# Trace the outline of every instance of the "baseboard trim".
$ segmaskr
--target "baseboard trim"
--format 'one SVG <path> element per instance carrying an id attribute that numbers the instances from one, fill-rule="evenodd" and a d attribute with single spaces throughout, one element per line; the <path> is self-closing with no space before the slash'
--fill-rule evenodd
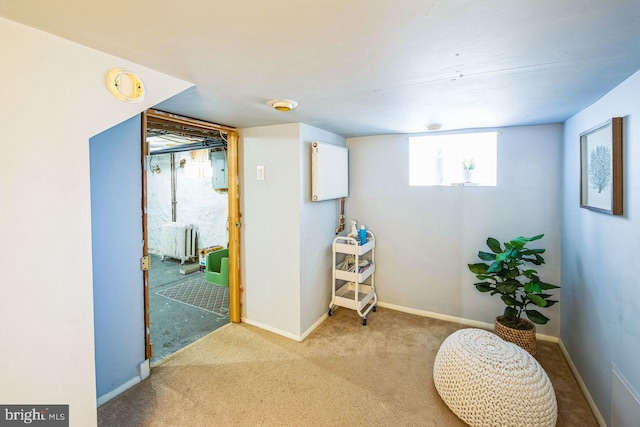
<path id="1" fill-rule="evenodd" d="M 489 323 L 448 315 L 411 308 L 379 301 L 377 304 L 380 307 L 425 317 L 462 324 L 466 326 L 489 330 L 493 330 L 494 325 Z M 535 333 L 538 340 L 558 343 L 558 338 L 553 336 L 539 333 Z"/>
<path id="2" fill-rule="evenodd" d="M 448 315 L 421 310 L 378 301 L 377 305 L 380 307 L 425 317 L 457 323 L 472 327 L 489 330 L 493 330 L 494 325 L 489 323 Z M 299 335 L 270 326 L 263 323 L 254 321 L 245 317 L 241 318 L 241 322 L 254 326 L 299 342 L 303 341 L 311 333 L 323 322 L 328 318 L 328 314 L 324 313 L 311 327 L 306 330 L 303 334 Z M 537 333 L 536 337 L 538 340 L 558 343 L 558 338 L 553 336 Z"/>
<path id="3" fill-rule="evenodd" d="M 149 377 L 150 373 L 150 359 L 146 359 L 145 361 L 141 363 L 138 367 L 138 371 L 141 381 L 142 381 Z"/>
<path id="4" fill-rule="evenodd" d="M 300 340 L 301 341 L 303 341 L 309 335 L 328 318 L 328 313 L 325 313 L 324 315 L 319 318 L 316 322 L 301 335 Z"/>
<path id="5" fill-rule="evenodd" d="M 285 337 L 299 342 L 302 340 L 300 335 L 297 335 L 293 333 L 276 328 L 263 323 L 254 321 L 250 319 L 244 318 L 243 322 L 248 324 Z"/>
<path id="6" fill-rule="evenodd" d="M 254 321 L 245 317 L 241 317 L 241 322 L 251 325 L 290 339 L 294 340 L 298 342 L 302 342 L 308 336 L 319 326 L 328 318 L 328 313 L 323 314 L 316 322 L 303 333 L 299 335 L 270 326 L 263 323 Z"/>
<path id="7" fill-rule="evenodd" d="M 105 394 L 97 399 L 97 406 L 100 406 L 132 387 L 141 382 L 141 377 L 137 376 L 132 378 L 126 382 L 115 389 Z"/>
<path id="8" fill-rule="evenodd" d="M 578 370 L 576 366 L 570 356 L 561 338 L 558 342 L 559 347 L 577 382 L 598 423 L 602 427 L 607 427 L 607 424 L 595 403 Z"/>

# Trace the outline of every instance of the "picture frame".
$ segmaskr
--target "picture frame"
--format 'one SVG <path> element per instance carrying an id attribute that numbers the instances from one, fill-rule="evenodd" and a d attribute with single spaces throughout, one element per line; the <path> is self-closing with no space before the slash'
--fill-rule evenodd
<path id="1" fill-rule="evenodd" d="M 580 134 L 580 207 L 609 215 L 623 215 L 623 179 L 622 170 L 623 118 L 615 117 Z"/>

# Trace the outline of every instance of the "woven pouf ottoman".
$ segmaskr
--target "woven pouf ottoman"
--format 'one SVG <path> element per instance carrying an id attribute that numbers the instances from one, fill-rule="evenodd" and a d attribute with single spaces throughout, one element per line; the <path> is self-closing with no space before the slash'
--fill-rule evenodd
<path id="1" fill-rule="evenodd" d="M 528 352 L 514 344 L 507 342 L 490 332 L 478 329 L 463 329 L 452 334 L 442 344 L 435 358 L 433 375 L 436 389 L 447 406 L 461 419 L 471 426 L 525 426 L 538 427 L 555 426 L 557 418 L 557 405 L 554 390 L 548 377 L 538 362 Z"/>

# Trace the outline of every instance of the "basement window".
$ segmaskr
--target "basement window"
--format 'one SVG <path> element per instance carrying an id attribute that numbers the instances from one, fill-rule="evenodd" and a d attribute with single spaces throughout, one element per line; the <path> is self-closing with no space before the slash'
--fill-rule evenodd
<path id="1" fill-rule="evenodd" d="M 497 186 L 497 132 L 481 132 L 479 133 L 468 133 L 422 136 L 409 138 L 409 158 L 410 186 Z"/>

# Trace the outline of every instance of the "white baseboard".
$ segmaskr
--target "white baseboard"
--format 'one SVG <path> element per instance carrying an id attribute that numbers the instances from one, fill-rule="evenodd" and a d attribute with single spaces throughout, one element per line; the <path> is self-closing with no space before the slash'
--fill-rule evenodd
<path id="1" fill-rule="evenodd" d="M 489 323 L 448 315 L 411 308 L 388 303 L 378 301 L 377 305 L 380 307 L 425 317 L 457 323 L 472 327 L 489 330 L 493 330 L 494 325 Z M 558 343 L 558 338 L 553 336 L 537 333 L 536 334 L 536 338 L 543 341 Z"/>
<path id="2" fill-rule="evenodd" d="M 328 313 L 323 314 L 316 322 L 303 333 L 299 335 L 270 326 L 263 323 L 254 321 L 250 319 L 244 318 L 241 319 L 242 322 L 268 331 L 285 337 L 299 342 L 303 341 L 306 337 L 310 334 L 323 322 L 328 318 Z"/>
<path id="3" fill-rule="evenodd" d="M 598 408 L 595 403 L 578 370 L 571 358 L 564 344 L 560 338 L 558 344 L 562 353 L 574 376 L 598 423 L 602 427 L 606 427 L 607 425 Z"/>
<path id="4" fill-rule="evenodd" d="M 132 378 L 126 382 L 115 389 L 105 394 L 97 399 L 97 406 L 100 406 L 105 403 L 132 387 L 141 382 L 140 376 L 135 376 L 137 377 Z"/>
<path id="5" fill-rule="evenodd" d="M 328 313 L 325 313 L 324 315 L 319 318 L 316 322 L 301 335 L 300 340 L 301 342 L 322 323 L 328 318 Z"/>
<path id="6" fill-rule="evenodd" d="M 285 337 L 297 341 L 301 341 L 301 337 L 293 333 L 279 329 L 263 323 L 254 321 L 250 319 L 245 318 L 241 321 L 250 325 L 255 326 L 259 328 Z"/>
<path id="7" fill-rule="evenodd" d="M 144 380 L 150 375 L 150 361 L 151 360 L 147 359 L 145 361 L 141 363 L 138 367 L 138 373 L 142 382 Z"/>
<path id="8" fill-rule="evenodd" d="M 150 361 L 151 360 L 147 359 L 138 365 L 138 376 L 131 379 L 115 389 L 98 398 L 97 401 L 97 406 L 100 406 L 105 403 L 114 398 L 120 394 L 149 377 L 150 373 Z"/>
<path id="9" fill-rule="evenodd" d="M 437 319 L 461 324 L 472 327 L 489 330 L 493 330 L 494 325 L 489 323 L 453 316 L 406 307 L 378 301 L 377 306 L 424 317 L 434 318 Z M 303 334 L 299 335 L 270 326 L 263 323 L 254 321 L 243 317 L 241 320 L 243 322 L 296 341 L 301 342 L 323 322 L 328 318 L 328 314 L 326 313 L 309 328 Z M 558 343 L 558 338 L 553 336 L 537 333 L 536 338 L 543 341 Z"/>

